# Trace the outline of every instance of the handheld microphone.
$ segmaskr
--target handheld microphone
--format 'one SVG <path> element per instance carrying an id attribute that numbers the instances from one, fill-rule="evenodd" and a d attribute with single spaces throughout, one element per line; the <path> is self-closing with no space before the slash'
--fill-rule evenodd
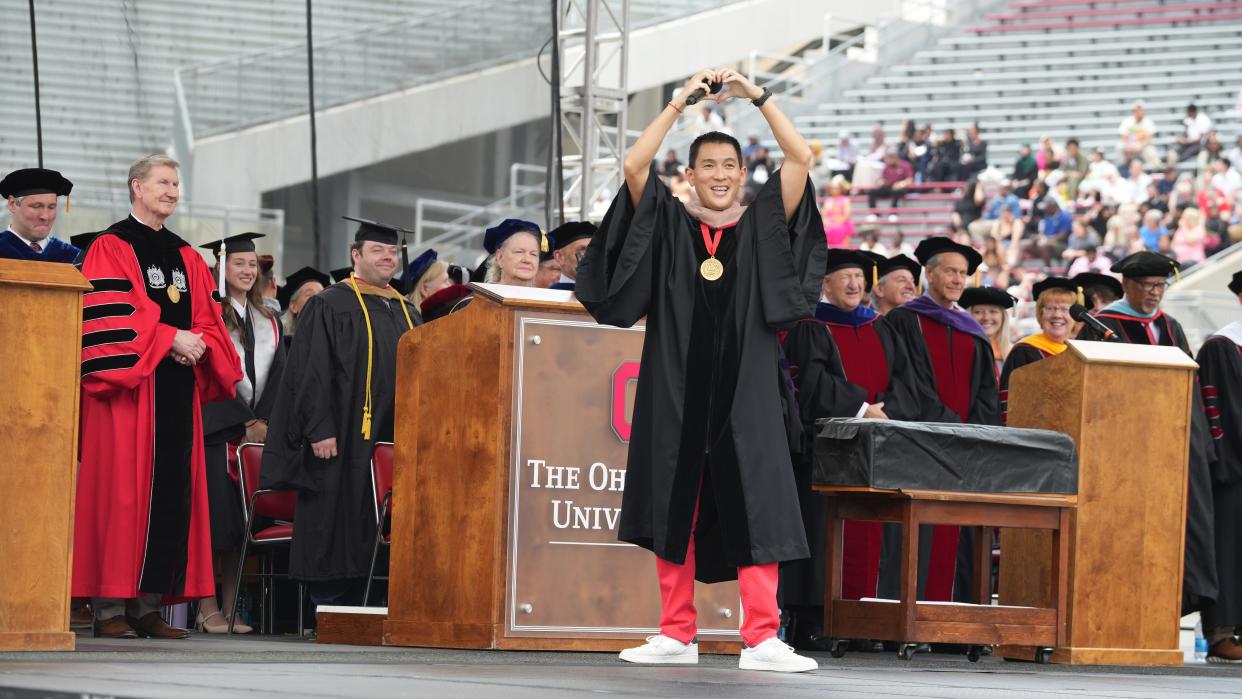
<path id="1" fill-rule="evenodd" d="M 686 100 L 686 105 L 694 105 L 706 97 L 707 93 L 703 88 L 698 88 L 689 95 Z M 718 82 L 708 83 L 712 94 L 718 94 L 723 88 L 723 83 Z"/>
<path id="2" fill-rule="evenodd" d="M 1070 315 L 1073 320 L 1084 323 L 1093 328 L 1096 332 L 1100 333 L 1105 341 L 1116 340 L 1117 338 L 1116 334 L 1104 324 L 1089 313 L 1084 305 L 1075 303 L 1070 308 Z"/>

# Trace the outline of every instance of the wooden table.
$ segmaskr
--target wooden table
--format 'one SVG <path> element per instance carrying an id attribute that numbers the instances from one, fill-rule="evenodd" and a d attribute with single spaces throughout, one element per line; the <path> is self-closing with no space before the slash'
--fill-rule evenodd
<path id="1" fill-rule="evenodd" d="M 849 638 L 901 642 L 900 657 L 910 659 L 916 643 L 948 643 L 969 645 L 968 657 L 977 661 L 980 646 L 991 645 L 1027 646 L 1036 648 L 1036 660 L 1047 662 L 1054 648 L 1065 644 L 1069 517 L 1077 498 L 1071 495 L 965 493 L 941 491 L 880 490 L 854 487 L 814 486 L 827 500 L 826 581 L 824 635 L 835 640 L 832 655 L 840 657 Z M 992 527 L 1052 530 L 1053 546 L 1051 606 L 1045 608 L 917 601 L 919 530 L 921 523 L 981 527 L 975 550 L 975 600 L 990 601 L 991 537 L 983 535 Z M 843 527 L 845 519 L 901 523 L 901 579 L 899 600 L 842 600 L 842 565 Z"/>

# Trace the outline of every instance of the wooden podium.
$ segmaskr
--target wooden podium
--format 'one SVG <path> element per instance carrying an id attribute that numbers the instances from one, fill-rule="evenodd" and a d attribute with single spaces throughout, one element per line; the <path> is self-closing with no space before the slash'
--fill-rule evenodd
<path id="1" fill-rule="evenodd" d="M 1066 433 L 1075 440 L 1079 453 L 1079 504 L 1071 518 L 1066 645 L 1053 651 L 1052 661 L 1076 664 L 1144 665 L 1183 665 L 1179 639 L 1190 419 L 1196 364 L 1177 348 L 1111 343 L 1071 341 L 1066 352 L 1017 369 L 1011 377 L 1008 399 L 1008 424 L 1013 427 L 1043 428 Z M 1002 530 L 999 597 L 1003 605 L 1046 606 L 1050 572 L 1048 564 L 1051 541 L 1045 532 Z M 999 654 L 1016 659 L 1033 659 L 1034 649 L 1002 645 Z"/>
<path id="2" fill-rule="evenodd" d="M 0 433 L 5 437 L 7 454 L 0 461 L 0 479 L 7 497 L 0 511 L 0 556 L 5 572 L 0 577 L 0 651 L 27 650 L 74 650 L 76 637 L 69 629 L 72 564 L 72 538 L 76 483 L 81 349 L 82 293 L 92 288 L 72 265 L 0 259 L 0 366 L 6 367 L 7 404 L 0 419 Z"/>
<path id="3" fill-rule="evenodd" d="M 623 329 L 597 325 L 568 292 L 476 284 L 474 298 L 465 309 L 405 334 L 399 348 L 389 605 L 382 632 L 384 645 L 502 649 L 615 651 L 657 632 L 660 605 L 654 559 L 649 551 L 617 541 L 632 405 L 645 328 Z M 697 588 L 701 651 L 737 651 L 740 610 L 735 582 Z"/>

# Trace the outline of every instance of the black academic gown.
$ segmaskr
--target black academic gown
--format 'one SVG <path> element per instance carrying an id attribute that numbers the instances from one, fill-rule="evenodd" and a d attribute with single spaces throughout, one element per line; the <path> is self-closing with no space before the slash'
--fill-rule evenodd
<path id="1" fill-rule="evenodd" d="M 238 444 L 244 437 L 247 423 L 258 418 L 269 423 L 286 361 L 286 336 L 277 332 L 278 339 L 263 391 L 253 405 L 238 397 L 229 400 L 204 403 L 202 407 L 202 417 L 207 473 L 207 483 L 211 512 L 212 549 L 215 553 L 240 550 L 244 527 L 240 496 L 236 485 L 227 474 L 228 462 L 228 443 Z M 270 331 L 270 320 L 255 312 L 256 333 Z"/>
<path id="2" fill-rule="evenodd" d="M 618 193 L 579 267 L 576 296 L 598 322 L 627 328 L 646 316 L 646 331 L 635 401 L 619 539 L 647 548 L 665 560 L 683 563 L 694 523 L 696 578 L 707 583 L 736 578 L 736 567 L 806 558 L 809 554 L 799 510 L 789 445 L 801 426 L 792 418 L 792 387 L 782 363 L 776 331 L 812 314 L 822 282 L 827 248 L 809 180 L 793 221 L 786 222 L 780 191 L 780 172 L 775 172 L 734 228 L 723 231 L 717 257 L 725 265 L 724 277 L 712 283 L 701 278 L 698 267 L 707 256 L 699 225 L 652 171 L 636 208 L 626 187 Z M 698 521 L 692 516 L 701 491 Z"/>
<path id="3" fill-rule="evenodd" d="M 1214 335 L 1203 344 L 1198 355 L 1200 387 L 1213 444 L 1215 459 L 1212 480 L 1215 548 L 1218 582 L 1218 592 L 1214 602 L 1204 606 L 1202 613 L 1203 627 L 1208 630 L 1242 626 L 1242 348 L 1228 337 Z"/>
<path id="4" fill-rule="evenodd" d="M 297 489 L 298 495 L 289 573 L 296 579 L 310 581 L 362 578 L 368 574 L 376 526 L 370 467 L 374 443 L 393 440 L 397 341 L 410 328 L 396 298 L 363 294 L 373 330 L 372 417 L 370 438 L 361 434 L 367 370 L 367 326 L 354 290 L 347 282 L 335 284 L 308 301 L 298 320 L 296 340 L 291 346 L 273 411 L 263 457 L 261 483 L 264 488 Z M 309 445 L 331 437 L 337 439 L 337 456 L 327 460 L 314 457 Z M 415 325 L 421 322 L 413 307 L 402 299 Z"/>
<path id="5" fill-rule="evenodd" d="M 1029 344 L 1019 343 L 1013 346 L 1003 365 L 1001 374 L 999 395 L 1001 415 L 1001 424 L 1007 424 L 1008 412 L 1008 388 L 1011 375 L 1017 369 L 1040 360 L 1049 356 L 1039 349 Z"/>
<path id="6" fill-rule="evenodd" d="M 884 403 L 884 413 L 894 420 L 918 420 L 921 410 L 916 383 L 904 347 L 896 340 L 884 317 L 856 328 L 839 325 L 834 328 L 816 319 L 801 320 L 785 337 L 783 344 L 795 385 L 800 418 L 803 422 L 804 446 L 795 461 L 795 477 L 803 521 L 811 558 L 789 564 L 781 570 L 780 590 L 782 607 L 820 607 L 824 604 L 825 578 L 826 509 L 822 497 L 812 491 L 815 423 L 820 418 L 856 418 L 863 402 Z M 843 353 L 834 339 L 834 331 L 846 333 L 873 333 L 880 346 L 886 368 L 883 390 L 870 390 L 848 378 L 867 372 L 878 364 L 874 357 Z M 879 564 L 879 528 L 874 531 L 846 532 L 846 539 L 859 538 L 859 557 Z M 869 570 L 850 570 L 848 566 L 844 573 L 851 584 L 857 576 L 859 587 L 873 587 L 876 568 Z M 865 596 L 875 596 L 874 589 Z"/>
<path id="7" fill-rule="evenodd" d="M 937 376 L 920 322 L 921 315 L 905 307 L 898 307 L 889 312 L 885 318 L 908 352 L 921 397 L 923 421 L 991 425 L 1001 425 L 998 383 L 991 344 L 979 336 L 960 332 L 946 326 L 950 344 L 956 348 L 956 340 L 969 338 L 973 355 L 972 370 L 969 377 L 957 377 L 969 381 L 966 415 L 952 409 L 940 398 L 939 382 L 944 379 Z M 973 603 L 974 547 L 975 528 L 965 528 L 937 525 L 920 530 L 920 561 L 919 594 L 924 594 L 929 574 L 947 565 L 953 564 L 953 600 Z M 885 568 L 881 574 L 881 597 L 896 598 L 900 593 L 894 582 L 896 578 L 888 564 L 892 559 L 892 549 L 899 544 L 891 535 L 885 538 Z M 936 551 L 948 546 L 951 538 L 957 538 L 955 561 L 947 561 Z"/>
<path id="8" fill-rule="evenodd" d="M 1211 468 L 1215 457 L 1210 430 L 1199 391 L 1193 397 L 1188 472 L 1188 494 L 1182 604 L 1182 615 L 1201 610 L 1217 596 L 1217 568 L 1215 544 Z M 1177 347 L 1193 358 L 1185 333 L 1178 321 L 1160 310 L 1152 319 L 1138 318 L 1118 310 L 1106 309 L 1094 315 L 1098 320 L 1112 330 L 1123 341 L 1135 344 L 1154 344 Z M 1088 325 L 1081 330 L 1078 339 L 1098 341 L 1104 339 Z"/>

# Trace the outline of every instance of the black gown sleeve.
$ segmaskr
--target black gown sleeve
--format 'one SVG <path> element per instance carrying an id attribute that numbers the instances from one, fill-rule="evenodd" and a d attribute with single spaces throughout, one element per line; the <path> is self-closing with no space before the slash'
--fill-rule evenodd
<path id="1" fill-rule="evenodd" d="M 629 328 L 648 313 L 652 298 L 653 272 L 655 268 L 659 236 L 675 235 L 679 227 L 685 225 L 685 210 L 656 174 L 652 165 L 645 188 L 635 208 L 626 185 L 622 185 L 589 245 L 578 269 L 575 296 L 599 323 Z"/>
<path id="2" fill-rule="evenodd" d="M 874 326 L 884 348 L 889 370 L 889 390 L 877 399 L 885 403 L 883 409 L 890 419 L 906 421 L 919 421 L 923 413 L 917 377 L 905 346 L 896 335 L 884 317 L 876 320 Z"/>
<path id="3" fill-rule="evenodd" d="M 804 424 L 813 431 L 814 422 L 821 418 L 844 417 L 856 417 L 866 398 L 866 390 L 845 380 L 836 346 L 826 326 L 814 321 L 803 321 L 795 324 L 786 337 L 783 345 L 790 362 L 801 417 Z"/>
<path id="4" fill-rule="evenodd" d="M 1018 343 L 1014 345 L 1004 363 L 1000 380 L 1000 407 L 1002 424 L 1007 424 L 1008 408 L 1009 399 L 1008 394 L 1009 381 L 1013 371 L 1043 358 L 1043 353 L 1031 345 Z"/>
<path id="5" fill-rule="evenodd" d="M 889 312 L 885 317 L 885 321 L 894 332 L 894 336 L 904 355 L 909 360 L 911 376 L 914 382 L 914 392 L 917 396 L 919 420 L 930 422 L 961 423 L 963 418 L 943 404 L 936 389 L 935 378 L 931 362 L 918 320 L 918 315 L 912 311 L 898 308 Z"/>
<path id="6" fill-rule="evenodd" d="M 811 317 L 820 295 L 826 264 L 827 249 L 822 220 L 817 207 L 813 187 L 808 176 L 802 199 L 792 218 L 786 221 L 780 184 L 781 170 L 776 170 L 757 195 L 748 212 L 757 227 L 756 257 L 760 295 L 765 321 L 770 328 L 785 329 L 800 320 Z"/>
<path id="7" fill-rule="evenodd" d="M 1002 418 L 999 400 L 999 389 L 994 355 L 990 343 L 978 337 L 972 336 L 975 348 L 974 367 L 972 382 L 974 397 L 968 421 L 972 424 L 989 425 L 1002 425 Z"/>
<path id="8" fill-rule="evenodd" d="M 1199 365 L 1199 385 L 1215 458 L 1214 481 L 1224 484 L 1242 479 L 1242 356 L 1233 340 L 1217 336 L 1208 339 L 1202 346 L 1196 360 Z"/>

